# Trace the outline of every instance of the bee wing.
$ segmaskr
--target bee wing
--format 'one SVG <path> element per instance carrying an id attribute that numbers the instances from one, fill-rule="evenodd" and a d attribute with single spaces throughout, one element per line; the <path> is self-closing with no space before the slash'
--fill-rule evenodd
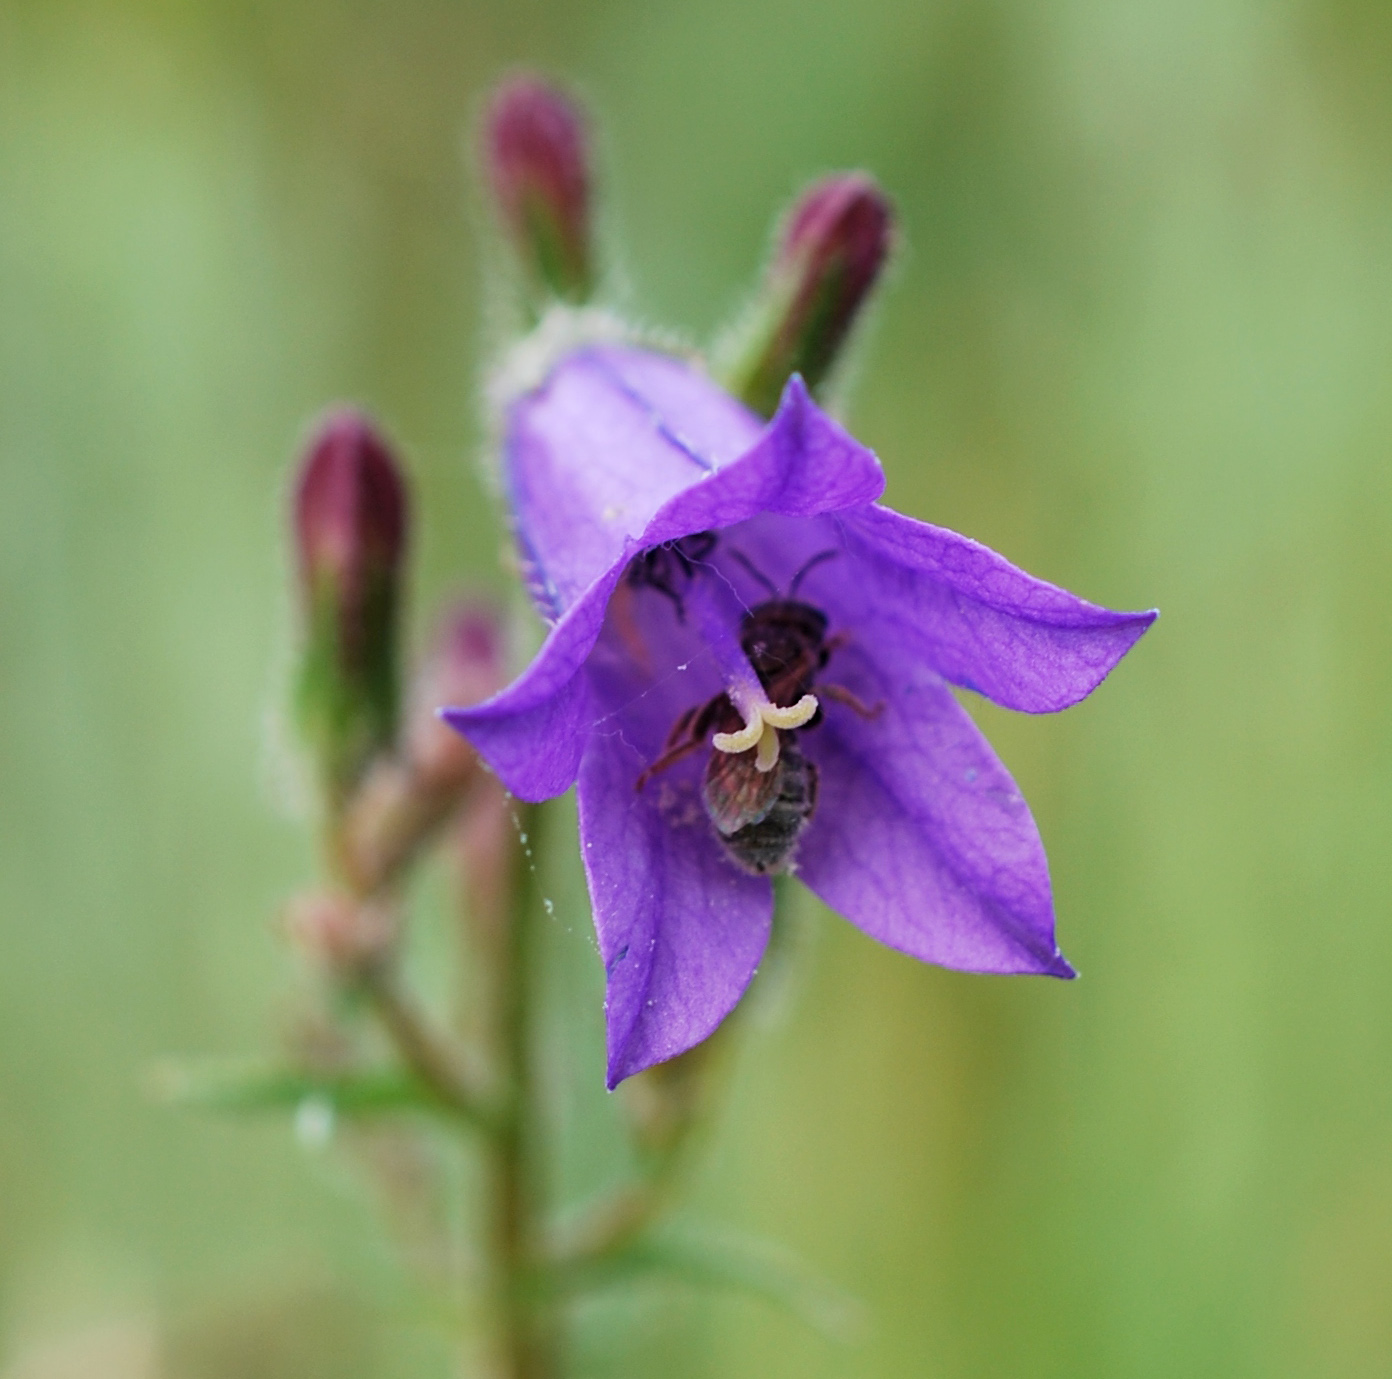
<path id="1" fill-rule="evenodd" d="M 778 800 L 783 772 L 782 762 L 766 773 L 758 771 L 755 764 L 755 750 L 740 753 L 712 751 L 703 780 L 703 797 L 708 814 L 719 833 L 727 837 L 741 829 L 764 819 Z"/>

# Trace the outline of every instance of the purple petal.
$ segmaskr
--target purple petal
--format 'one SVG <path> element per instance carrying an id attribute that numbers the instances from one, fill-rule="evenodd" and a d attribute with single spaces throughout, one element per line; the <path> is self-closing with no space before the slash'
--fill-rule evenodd
<path id="1" fill-rule="evenodd" d="M 879 941 L 926 961 L 973 972 L 1075 975 L 1057 950 L 1047 861 L 1034 821 L 1010 776 L 944 682 L 895 647 L 876 643 L 873 656 L 855 645 L 836 654 L 824 677 L 849 687 L 868 706 L 884 706 L 869 720 L 839 702 L 825 702 L 826 722 L 799 739 L 820 770 L 819 808 L 799 848 L 799 875 L 826 903 Z"/>
<path id="2" fill-rule="evenodd" d="M 854 588 L 831 582 L 827 606 L 842 624 L 874 629 L 874 641 L 912 647 L 914 657 L 952 682 L 979 693 L 1008 708 L 1030 712 L 1050 712 L 1070 706 L 1093 691 L 1157 617 L 1156 612 L 1124 613 L 1101 608 L 1019 569 L 989 548 L 951 531 L 926 524 L 876 505 L 843 515 L 837 522 L 846 552 L 855 569 Z"/>
<path id="3" fill-rule="evenodd" d="M 773 905 L 771 884 L 740 872 L 723 853 L 702 808 L 691 762 L 671 769 L 638 792 L 634 782 L 657 750 L 631 714 L 621 726 L 592 736 L 581 766 L 578 791 L 581 843 L 600 949 L 607 976 L 606 1009 L 609 1087 L 654 1064 L 678 1055 L 708 1037 L 737 1003 L 751 979 L 768 941 Z M 640 751 L 632 736 L 634 728 L 648 750 Z"/>
<path id="4" fill-rule="evenodd" d="M 554 627 L 540 651 L 523 673 L 500 693 L 478 705 L 440 710 L 441 717 L 469 740 L 510 791 L 525 801 L 536 802 L 564 793 L 575 779 L 587 734 L 595 719 L 591 693 L 582 669 L 602 627 L 606 605 L 622 569 L 618 566 L 588 591 Z"/>
<path id="5" fill-rule="evenodd" d="M 705 753 L 695 754 L 649 778 L 639 792 L 638 777 L 660 757 L 671 728 L 685 709 L 706 701 L 722 689 L 718 669 L 689 623 L 675 617 L 671 603 L 651 589 L 620 585 L 586 672 L 600 717 L 589 738 L 579 779 L 581 841 L 602 956 L 608 973 L 609 1085 L 699 1043 L 719 1024 L 746 988 L 766 944 L 772 909 L 770 884 L 737 870 L 718 843 L 700 801 L 699 779 Z"/>
<path id="6" fill-rule="evenodd" d="M 530 666 L 513 684 L 483 705 L 444 711 L 445 720 L 468 737 L 512 792 L 527 800 L 539 800 L 561 793 L 573 782 L 595 714 L 583 684 L 576 683 L 599 635 L 608 602 L 627 562 L 638 552 L 703 531 L 723 529 L 764 513 L 800 519 L 862 506 L 880 493 L 884 479 L 877 460 L 815 406 L 798 379 L 791 380 L 777 414 L 747 452 L 678 491 L 650 518 L 637 539 L 623 536 L 612 563 L 571 603 Z"/>
<path id="7" fill-rule="evenodd" d="M 670 356 L 627 348 L 593 347 L 569 355 L 536 391 L 523 396 L 511 409 L 504 444 L 505 479 L 532 586 L 548 616 L 557 617 L 636 542 L 659 509 L 677 493 L 743 454 L 757 442 L 764 423 L 689 363 Z"/>

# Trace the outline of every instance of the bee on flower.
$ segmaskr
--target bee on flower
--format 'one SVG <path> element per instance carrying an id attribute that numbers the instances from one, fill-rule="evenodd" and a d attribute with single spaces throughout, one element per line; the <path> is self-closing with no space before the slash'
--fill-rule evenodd
<path id="1" fill-rule="evenodd" d="M 578 786 L 581 847 L 606 974 L 609 1086 L 704 1040 L 737 1003 L 761 960 L 773 918 L 772 874 L 792 872 L 833 909 L 881 942 L 923 960 L 973 972 L 1075 975 L 1057 945 L 1047 861 L 1032 815 L 1009 774 L 952 693 L 956 685 L 1023 713 L 1060 711 L 1092 692 L 1154 621 L 1155 612 L 1113 612 L 1027 574 L 978 542 L 884 507 L 881 464 L 813 400 L 887 254 L 893 225 L 887 201 L 865 174 L 839 174 L 813 186 L 788 217 L 764 287 L 730 349 L 721 385 L 696 361 L 625 340 L 608 317 L 558 306 L 527 343 L 500 401 L 502 482 L 529 591 L 550 632 L 529 668 L 486 703 L 442 711 L 518 798 L 537 802 Z"/>

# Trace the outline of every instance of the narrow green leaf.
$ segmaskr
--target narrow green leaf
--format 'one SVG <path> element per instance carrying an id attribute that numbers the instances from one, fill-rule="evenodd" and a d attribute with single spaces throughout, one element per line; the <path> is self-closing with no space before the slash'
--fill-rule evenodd
<path id="1" fill-rule="evenodd" d="M 441 1103 L 427 1086 L 406 1072 L 392 1069 L 369 1069 L 330 1073 L 309 1071 L 270 1063 L 240 1060 L 169 1060 L 161 1061 L 150 1070 L 149 1087 L 155 1099 L 176 1106 L 226 1111 L 296 1110 L 309 1101 L 324 1106 L 335 1115 L 350 1116 L 410 1110 L 441 1111 Z"/>

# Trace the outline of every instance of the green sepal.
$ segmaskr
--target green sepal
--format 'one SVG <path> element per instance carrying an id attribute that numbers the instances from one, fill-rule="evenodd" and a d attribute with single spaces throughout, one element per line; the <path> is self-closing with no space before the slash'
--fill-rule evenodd
<path id="1" fill-rule="evenodd" d="M 325 791 L 331 803 L 344 800 L 374 756 L 389 746 L 396 733 L 399 704 L 399 681 L 397 661 L 397 587 L 393 571 L 367 579 L 356 617 L 348 618 L 340 606 L 341 593 L 328 578 L 318 582 L 311 595 L 305 639 L 296 690 L 296 714 L 302 734 L 315 755 Z"/>
<path id="2" fill-rule="evenodd" d="M 533 197 L 526 202 L 523 220 L 525 224 L 523 266 L 530 279 L 533 296 L 531 308 L 534 319 L 539 319 L 554 299 L 581 306 L 591 298 L 596 285 L 585 242 L 577 244 L 557 221 L 550 208 L 542 199 Z"/>
<path id="3" fill-rule="evenodd" d="M 761 416 L 772 417 L 793 374 L 799 374 L 814 396 L 820 395 L 837 359 L 845 333 L 839 326 L 838 310 L 844 294 L 844 271 L 833 270 L 819 282 L 801 306 L 798 330 L 790 330 L 787 319 L 797 296 L 793 282 L 774 286 L 768 299 L 759 303 L 743 325 L 743 345 L 722 372 L 722 381 L 728 390 Z"/>

